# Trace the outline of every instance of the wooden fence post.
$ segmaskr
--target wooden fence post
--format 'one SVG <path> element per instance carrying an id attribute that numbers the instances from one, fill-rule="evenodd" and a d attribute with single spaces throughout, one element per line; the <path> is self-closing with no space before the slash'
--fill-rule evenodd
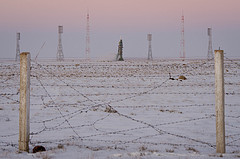
<path id="1" fill-rule="evenodd" d="M 30 53 L 28 52 L 24 52 L 20 54 L 20 97 L 19 116 L 19 151 L 29 151 L 29 144 L 30 124 L 29 120 L 30 108 Z"/>
<path id="2" fill-rule="evenodd" d="M 215 102 L 216 120 L 216 152 L 219 153 L 225 153 L 225 112 L 224 107 L 225 101 L 224 80 L 224 55 L 223 50 L 215 50 Z"/>

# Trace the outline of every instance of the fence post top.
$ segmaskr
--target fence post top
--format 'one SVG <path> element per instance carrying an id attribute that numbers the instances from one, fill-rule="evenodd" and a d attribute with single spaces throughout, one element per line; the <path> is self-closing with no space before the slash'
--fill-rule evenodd
<path id="1" fill-rule="evenodd" d="M 215 54 L 218 52 L 220 53 L 224 53 L 224 50 L 214 50 Z"/>
<path id="2" fill-rule="evenodd" d="M 29 52 L 24 52 L 20 53 L 20 55 L 26 55 L 31 53 Z"/>

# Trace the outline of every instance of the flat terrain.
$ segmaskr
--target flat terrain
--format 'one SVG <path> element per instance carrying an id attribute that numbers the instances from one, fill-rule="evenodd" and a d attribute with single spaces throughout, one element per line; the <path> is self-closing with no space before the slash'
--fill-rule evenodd
<path id="1" fill-rule="evenodd" d="M 214 62 L 205 60 L 155 60 L 151 61 L 130 59 L 122 62 L 106 61 L 70 61 L 58 62 L 48 61 L 31 62 L 30 129 L 30 153 L 18 153 L 18 147 L 19 79 L 19 63 L 8 61 L 1 61 L 0 66 L 0 152 L 0 158 L 57 158 L 104 159 L 121 158 L 125 159 L 148 158 L 221 158 L 221 154 L 216 154 L 215 115 L 215 101 Z M 240 66 L 240 60 L 233 60 L 225 59 L 225 95 L 226 147 L 227 153 L 223 154 L 224 158 L 240 158 L 240 152 Z M 32 148 L 37 145 L 41 145 L 46 148 L 46 152 L 32 154 Z M 185 76 L 186 80 L 178 79 L 181 75 Z"/>

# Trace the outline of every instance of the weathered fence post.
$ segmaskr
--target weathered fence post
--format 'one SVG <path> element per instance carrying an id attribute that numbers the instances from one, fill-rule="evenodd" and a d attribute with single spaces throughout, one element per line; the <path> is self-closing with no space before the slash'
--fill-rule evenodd
<path id="1" fill-rule="evenodd" d="M 30 126 L 29 122 L 30 106 L 30 53 L 28 52 L 24 52 L 20 54 L 20 97 L 19 116 L 19 151 L 29 151 L 29 138 Z"/>
<path id="2" fill-rule="evenodd" d="M 225 101 L 224 80 L 224 55 L 223 50 L 215 50 L 215 98 L 216 124 L 216 152 L 219 153 L 225 153 L 225 116 L 224 107 Z"/>

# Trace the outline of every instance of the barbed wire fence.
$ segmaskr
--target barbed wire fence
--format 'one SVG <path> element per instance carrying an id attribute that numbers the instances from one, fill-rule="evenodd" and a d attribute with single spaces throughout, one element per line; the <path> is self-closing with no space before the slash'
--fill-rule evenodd
<path id="1" fill-rule="evenodd" d="M 208 151 L 216 148 L 214 133 L 215 135 L 214 72 L 214 62 L 205 60 L 167 61 L 162 60 L 158 61 L 146 62 L 140 61 L 130 61 L 122 63 L 117 62 L 75 63 L 42 63 L 32 62 L 31 71 L 31 117 L 30 121 L 31 125 L 30 143 L 32 147 L 39 144 L 49 147 L 59 144 L 73 145 L 90 149 L 94 151 L 101 150 L 109 150 L 114 149 L 125 150 L 129 149 L 153 152 L 160 151 Z M 238 100 L 240 94 L 239 83 L 240 69 L 239 60 L 232 60 L 226 57 L 225 61 L 226 115 L 226 130 L 227 146 L 231 148 L 232 154 L 239 149 L 240 136 L 238 123 L 240 119 L 239 112 L 235 110 L 240 107 Z M 19 64 L 0 64 L 1 72 L 1 91 L 0 112 L 11 107 L 10 114 L 16 114 L 18 109 L 19 84 L 18 80 L 19 76 Z M 0 135 L 0 146 L 2 150 L 8 147 L 17 148 L 18 129 L 2 131 Z M 14 122 L 19 119 L 9 119 L 8 115 L 1 116 L 1 123 L 8 122 Z M 185 80 L 179 79 L 179 75 L 184 75 L 187 79 Z M 160 146 L 164 150 L 159 150 Z"/>

